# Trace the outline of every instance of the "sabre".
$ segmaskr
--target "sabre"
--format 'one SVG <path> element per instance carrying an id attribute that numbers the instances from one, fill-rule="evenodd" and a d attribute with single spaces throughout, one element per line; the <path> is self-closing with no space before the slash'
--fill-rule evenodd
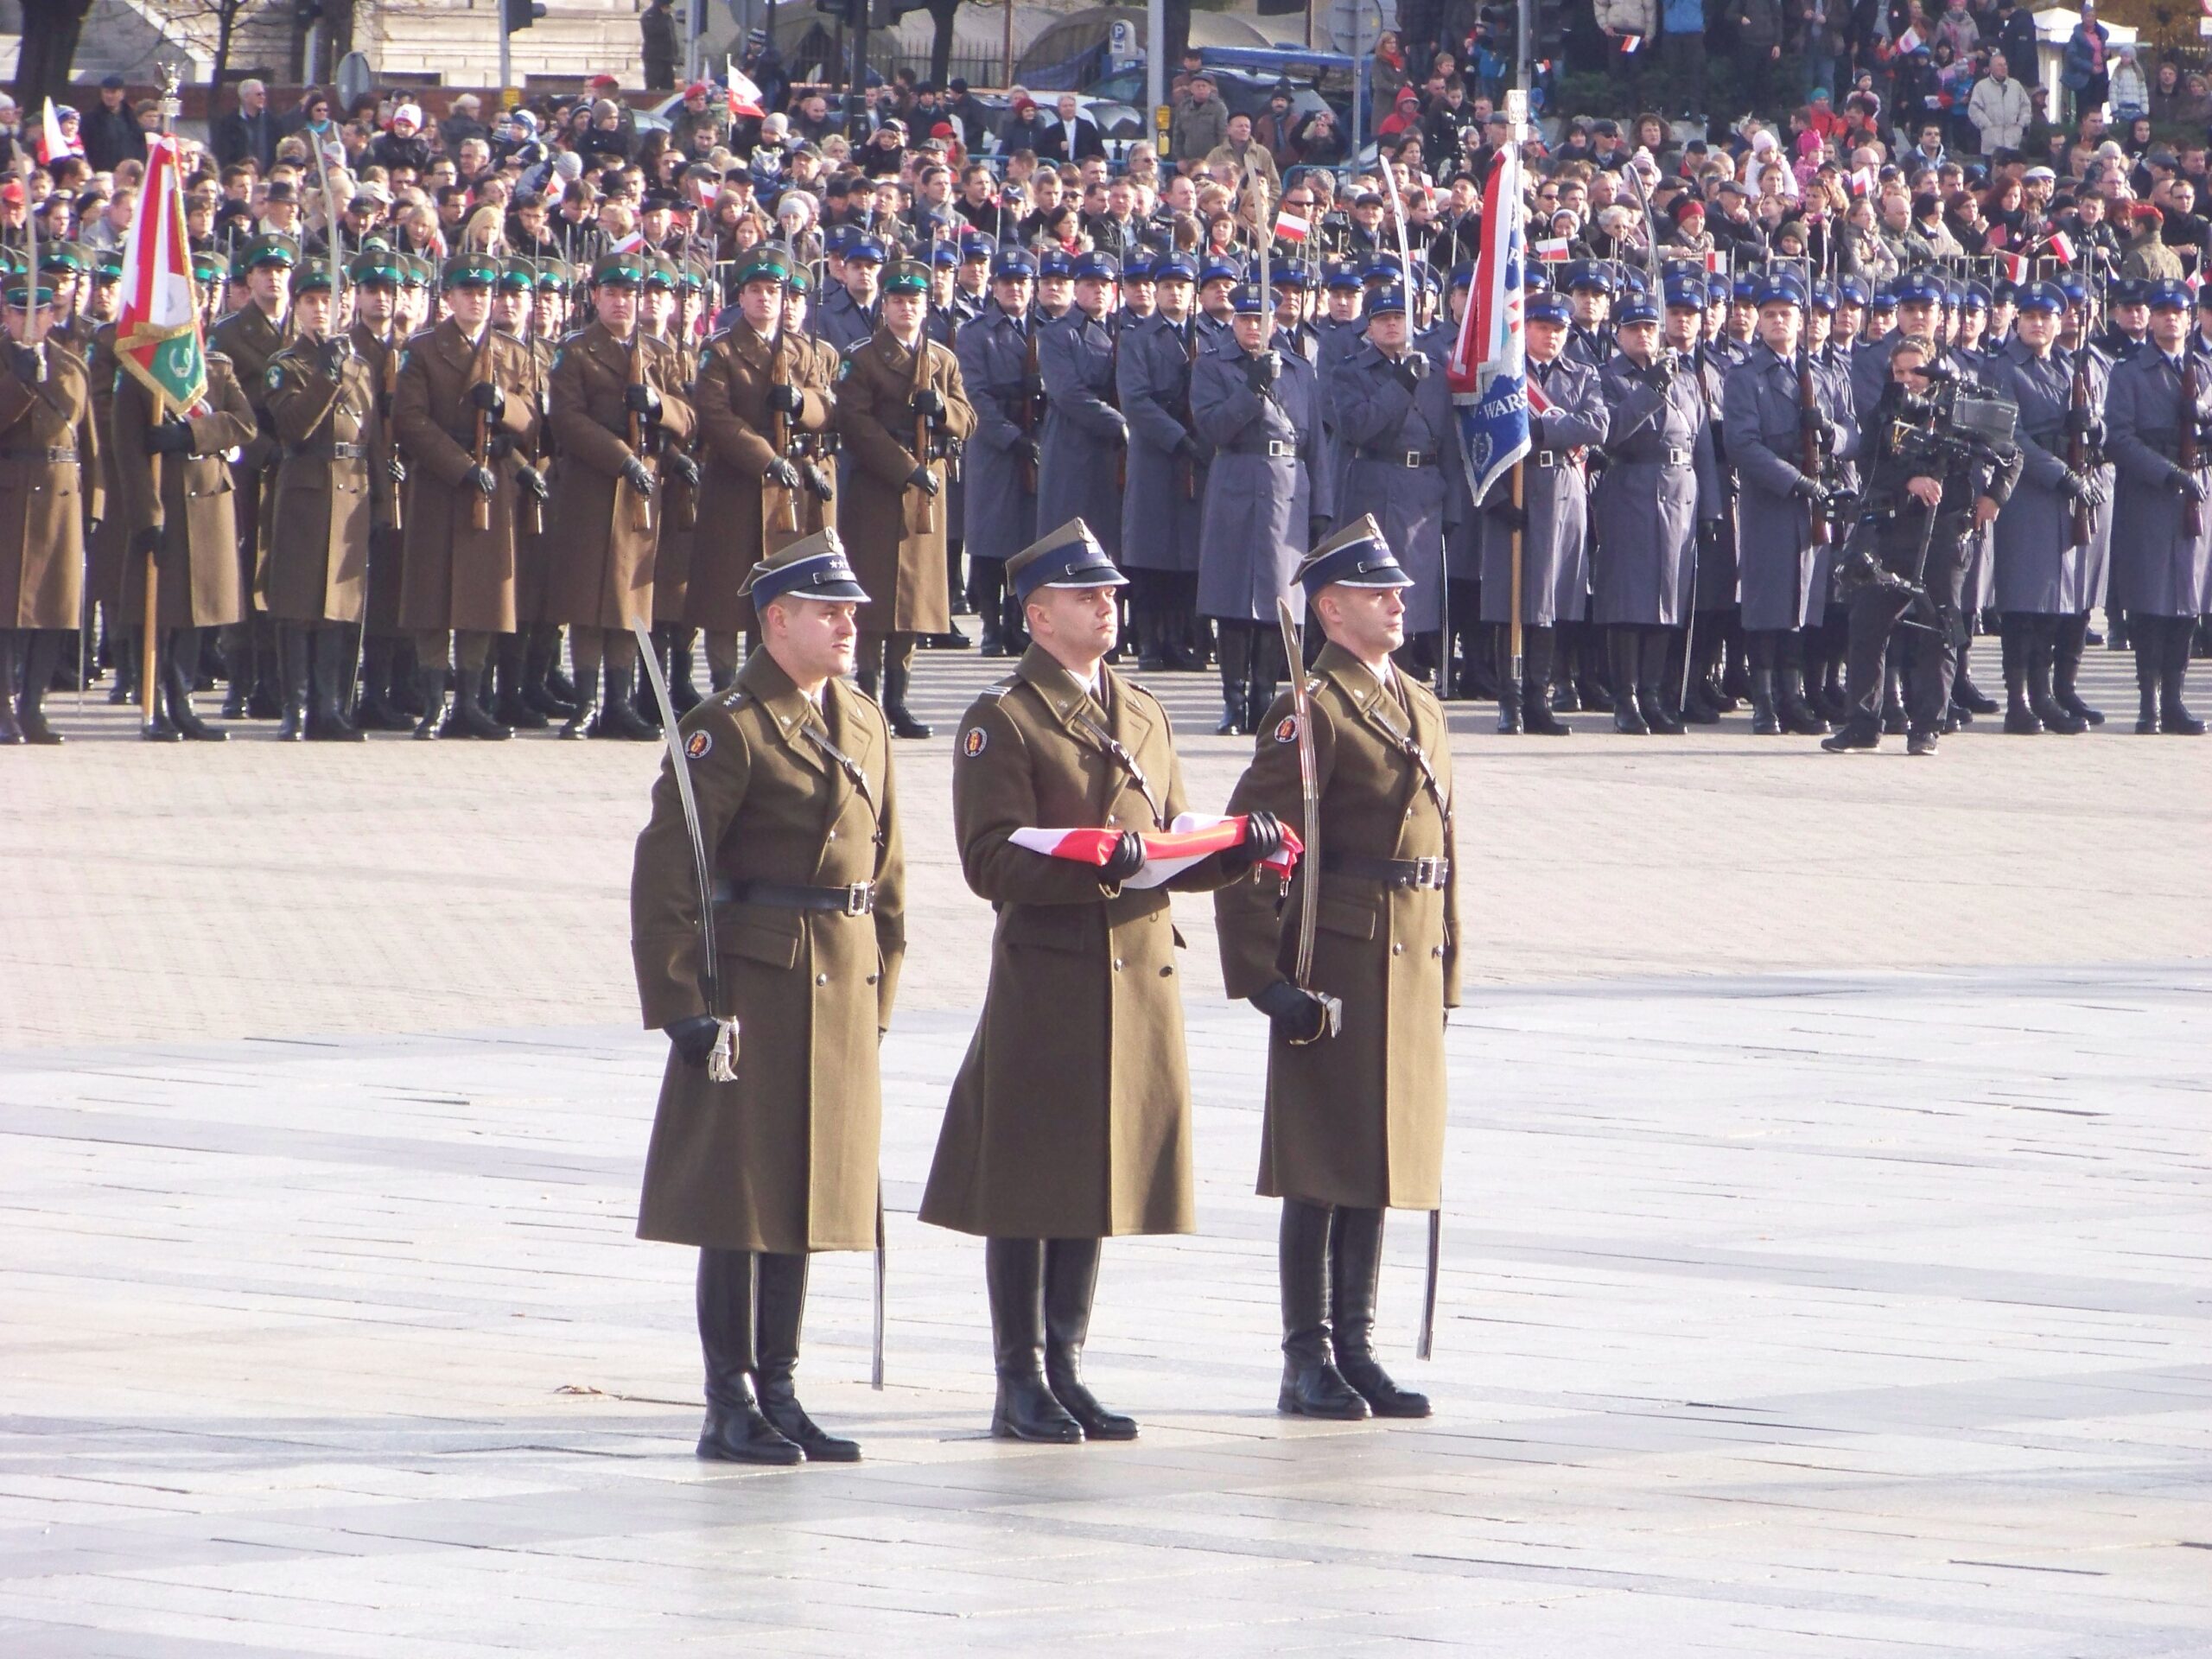
<path id="1" fill-rule="evenodd" d="M 710 1081 L 723 1084 L 735 1081 L 740 1035 L 735 1017 L 723 1015 L 717 963 L 712 868 L 704 840 L 683 736 L 664 675 L 645 625 L 634 621 L 631 626 L 662 720 L 664 738 L 686 825 L 700 902 L 702 957 L 701 985 L 709 1012 L 717 1021 L 717 1036 L 706 1066 Z"/>
<path id="2" fill-rule="evenodd" d="M 1332 995 L 1313 992 L 1310 981 L 1318 926 L 1319 839 L 1320 834 L 1318 769 L 1313 737 L 1300 631 L 1288 601 L 1278 596 L 1277 611 L 1297 731 L 1297 755 L 1301 795 L 1303 847 L 1300 856 L 1298 933 L 1293 982 L 1320 998 L 1326 1013 L 1323 1027 L 1308 1043 L 1336 1033 L 1341 1024 L 1342 1001 Z"/>

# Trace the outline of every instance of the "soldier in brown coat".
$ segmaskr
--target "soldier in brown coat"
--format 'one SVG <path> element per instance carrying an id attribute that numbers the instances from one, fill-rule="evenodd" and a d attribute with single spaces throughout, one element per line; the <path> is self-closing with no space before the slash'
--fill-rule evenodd
<path id="1" fill-rule="evenodd" d="M 698 536 L 698 495 L 702 470 L 696 453 L 699 437 L 695 414 L 694 429 L 682 439 L 664 436 L 659 453 L 662 499 L 654 564 L 652 642 L 662 663 L 673 708 L 679 718 L 698 704 L 701 696 L 693 680 L 696 629 L 684 621 L 690 568 Z M 643 323 L 652 337 L 675 349 L 684 372 L 683 391 L 696 410 L 696 359 L 684 330 L 687 313 L 696 312 L 688 295 L 701 280 L 691 268 L 659 256 L 647 276 L 643 293 Z M 641 689 L 636 698 L 641 715 L 657 715 L 650 687 Z"/>
<path id="2" fill-rule="evenodd" d="M 841 532 L 874 599 L 862 615 L 860 683 L 873 695 L 880 658 L 882 702 L 898 737 L 926 738 L 931 730 L 908 713 L 906 698 L 918 636 L 945 632 L 951 624 L 945 583 L 947 462 L 972 434 L 976 424 L 953 352 L 925 338 L 929 274 L 918 262 L 901 262 L 885 276 L 881 322 L 871 338 L 849 351 L 837 391 L 836 423 L 852 457 L 846 497 L 840 505 Z"/>
<path id="3" fill-rule="evenodd" d="M 683 741 L 714 880 L 714 958 L 706 957 L 694 855 L 673 772 L 664 765 L 636 853 L 632 893 L 632 950 L 645 1022 L 671 1037 L 645 1173 L 639 1236 L 700 1247 L 696 1306 L 706 1363 L 708 1412 L 699 1456 L 753 1462 L 856 1459 L 859 1447 L 822 1433 L 798 1404 L 793 1383 L 810 1254 L 871 1248 L 879 1236 L 880 1037 L 888 1025 L 904 951 L 903 868 L 888 735 L 879 708 L 849 687 L 861 591 L 831 532 L 782 549 L 755 569 L 751 588 L 764 639 L 728 692 L 709 698 L 682 723 Z M 734 1068 L 713 1064 L 721 1020 L 735 1022 Z"/>
<path id="4" fill-rule="evenodd" d="M 415 735 L 431 740 L 446 729 L 446 677 L 458 634 L 458 694 L 453 708 L 453 734 L 501 740 L 512 733 L 483 711 L 481 687 L 493 637 L 516 628 L 516 525 L 520 487 L 507 457 L 535 433 L 538 417 L 528 391 L 531 370 L 526 347 L 490 327 L 491 284 L 497 274 L 496 258 L 472 252 L 450 258 L 442 274 L 449 316 L 410 340 L 399 374 L 393 424 L 407 464 L 401 620 L 416 634 L 419 690 L 425 709 Z M 480 415 L 486 438 L 482 461 L 476 449 Z M 486 522 L 482 529 L 474 520 L 480 505 Z"/>
<path id="5" fill-rule="evenodd" d="M 702 462 L 698 516 L 713 533 L 695 539 L 683 618 L 703 632 L 712 685 L 726 687 L 736 672 L 739 633 L 752 625 L 751 607 L 740 595 L 745 572 L 765 553 L 835 524 L 835 500 L 829 467 L 804 450 L 833 426 L 836 404 L 834 368 L 826 366 L 815 342 L 797 329 L 786 305 L 791 273 L 778 251 L 763 248 L 740 269 L 737 320 L 706 344 L 694 391 Z"/>
<path id="6" fill-rule="evenodd" d="M 1428 1415 L 1427 1400 L 1396 1386 L 1373 1357 L 1372 1342 L 1385 1208 L 1438 1208 L 1446 1116 L 1445 1010 L 1459 1002 L 1451 771 L 1446 727 L 1438 700 L 1392 662 L 1404 638 L 1402 588 L 1412 582 L 1366 515 L 1309 554 L 1298 570 L 1310 612 L 1328 637 L 1306 682 L 1319 810 L 1318 847 L 1306 847 L 1286 903 L 1260 888 L 1224 889 L 1215 901 L 1226 991 L 1250 1000 L 1272 1022 L 1259 1192 L 1284 1199 L 1279 1250 L 1285 1365 L 1279 1410 L 1325 1418 Z M 1230 810 L 1269 810 L 1303 825 L 1298 718 L 1287 693 L 1272 706 Z M 1295 981 L 1301 884 L 1320 880 L 1312 966 L 1303 987 Z M 1324 998 L 1341 1001 L 1341 1030 L 1330 1031 Z"/>
<path id="7" fill-rule="evenodd" d="M 533 321 L 537 308 L 537 266 L 526 257 L 504 258 L 492 302 L 493 327 L 524 346 L 529 365 L 526 395 L 539 416 L 531 448 L 514 450 L 511 459 L 523 495 L 521 520 L 517 533 L 517 628 L 497 640 L 493 667 L 497 687 L 492 714 L 496 721 L 512 728 L 543 729 L 549 723 L 549 714 L 526 695 L 528 687 L 543 682 L 542 669 L 533 680 L 531 652 L 533 641 L 544 625 L 547 516 L 551 490 L 541 452 L 546 441 L 545 416 L 552 347 L 534 331 Z"/>
<path id="8" fill-rule="evenodd" d="M 172 410 L 156 420 L 154 396 L 128 372 L 118 379 L 111 430 L 119 504 L 130 533 L 122 587 L 124 620 L 133 629 L 145 629 L 144 561 L 153 557 L 156 570 L 157 672 L 164 705 L 141 731 L 147 741 L 224 741 L 228 733 L 200 719 L 189 696 L 200 664 L 201 629 L 236 626 L 246 614 L 238 558 L 237 512 L 244 511 L 227 453 L 255 442 L 257 419 L 226 357 L 211 350 L 206 357 L 207 385 L 202 400 L 181 416 Z"/>
<path id="9" fill-rule="evenodd" d="M 388 493 L 374 459 L 380 452 L 376 386 L 370 368 L 343 331 L 334 334 L 334 276 L 326 260 L 303 260 L 291 275 L 294 340 L 272 359 L 264 377 L 263 404 L 281 448 L 270 516 L 271 531 L 260 565 L 260 599 L 277 626 L 284 711 L 280 740 L 358 741 L 364 735 L 346 717 L 344 683 L 354 664 L 351 628 L 363 621 L 372 524 Z"/>
<path id="10" fill-rule="evenodd" d="M 227 689 L 223 710 L 226 718 L 275 717 L 280 710 L 273 629 L 254 606 L 260 547 L 268 531 L 267 516 L 278 447 L 262 396 L 268 365 L 287 342 L 289 276 L 297 259 L 297 248 L 283 236 L 264 235 L 247 245 L 232 267 L 247 289 L 247 302 L 221 319 L 207 334 L 207 347 L 226 356 L 260 425 L 253 440 L 243 447 L 233 468 L 239 498 L 236 510 L 241 588 L 248 595 L 247 611 L 223 636 Z"/>
<path id="11" fill-rule="evenodd" d="M 81 359 L 54 340 L 28 343 L 53 295 L 42 282 L 35 298 L 27 276 L 10 276 L 5 293 L 6 364 L 0 367 L 0 744 L 60 742 L 43 717 L 41 702 L 59 664 L 63 642 L 82 622 L 86 519 L 101 518 L 105 509 L 99 440 L 86 370 Z M 22 670 L 22 691 L 10 706 L 17 666 Z"/>
<path id="12" fill-rule="evenodd" d="M 1013 676 L 986 690 L 961 721 L 953 772 L 955 828 L 968 885 L 998 910 L 986 1006 L 952 1090 L 919 1215 L 925 1223 L 983 1236 L 997 1386 L 991 1431 L 999 1437 L 1060 1442 L 1135 1437 L 1136 1422 L 1102 1407 L 1084 1382 L 1080 1368 L 1103 1236 L 1190 1231 L 1192 1217 L 1189 1090 L 1169 890 L 1207 891 L 1243 877 L 1281 846 L 1280 826 L 1262 816 L 1243 847 L 1210 855 L 1163 882 L 1144 869 L 1143 834 L 1166 829 L 1185 806 L 1181 772 L 1165 709 L 1103 662 L 1117 639 L 1116 594 L 1125 581 L 1078 519 L 1007 560 L 1006 575 L 1022 600 L 1033 642 Z M 1013 841 L 1017 830 L 1081 828 L 1116 832 L 1103 866 L 1045 855 Z"/>
<path id="13" fill-rule="evenodd" d="M 134 698 L 137 660 L 124 647 L 121 619 L 122 585 L 127 531 L 121 512 L 111 512 L 86 527 L 86 576 L 89 604 L 98 607 L 117 674 L 107 699 L 113 704 L 126 704 Z M 113 321 L 121 259 L 120 250 L 100 254 L 95 273 L 86 362 L 96 428 L 104 433 L 111 432 L 118 365 L 114 352 L 116 327 Z M 111 442 L 102 444 L 100 482 L 109 500 L 120 501 L 114 475 L 114 446 Z"/>
<path id="14" fill-rule="evenodd" d="M 690 375 L 680 352 L 638 327 L 645 264 L 635 253 L 606 255 L 593 267 L 594 321 L 563 339 L 550 374 L 548 419 L 561 460 L 554 490 L 546 616 L 571 628 L 571 650 L 582 708 L 561 734 L 651 740 L 659 734 L 632 708 L 638 664 L 632 625 L 651 622 L 660 475 L 655 464 L 664 438 L 681 442 L 691 431 L 693 417 L 685 387 Z M 602 661 L 606 669 L 606 701 L 601 708 L 599 690 Z"/>
<path id="15" fill-rule="evenodd" d="M 410 328 L 401 304 L 404 274 L 391 251 L 380 244 L 372 244 L 358 255 L 348 272 L 354 307 L 349 339 L 376 391 L 378 416 L 369 465 L 382 478 L 389 500 L 397 502 L 406 468 L 397 443 L 395 412 L 399 370 Z M 361 647 L 363 690 L 354 722 L 366 728 L 403 731 L 416 721 L 391 697 L 407 637 L 400 620 L 403 540 L 401 525 L 389 512 L 372 521 Z"/>

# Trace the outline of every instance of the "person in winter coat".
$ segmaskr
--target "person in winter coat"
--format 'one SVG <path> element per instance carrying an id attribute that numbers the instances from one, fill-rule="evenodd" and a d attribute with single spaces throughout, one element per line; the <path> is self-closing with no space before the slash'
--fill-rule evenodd
<path id="1" fill-rule="evenodd" d="M 2113 121 L 2123 123 L 2150 111 L 2149 89 L 2132 46 L 2122 46 L 2117 49 L 2116 60 L 2111 74 L 2107 112 Z"/>
<path id="2" fill-rule="evenodd" d="M 1988 73 L 1974 86 L 1967 102 L 1967 119 L 1980 136 L 1980 149 L 1986 155 L 2020 149 L 2033 112 L 2025 86 L 2012 78 L 2007 59 L 2001 52 L 1992 54 Z"/>
<path id="3" fill-rule="evenodd" d="M 2109 31 L 2097 21 L 2094 0 L 2082 0 L 2081 19 L 2065 47 L 2061 75 L 2062 85 L 2073 94 L 2076 111 L 2084 111 L 2099 107 L 2108 100 L 2110 87 Z"/>

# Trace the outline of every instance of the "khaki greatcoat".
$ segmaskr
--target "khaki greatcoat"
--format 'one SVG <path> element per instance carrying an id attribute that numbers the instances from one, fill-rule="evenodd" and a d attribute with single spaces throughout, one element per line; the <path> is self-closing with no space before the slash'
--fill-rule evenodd
<path id="1" fill-rule="evenodd" d="M 652 505 L 652 529 L 639 527 L 631 491 L 618 487 L 622 464 L 632 456 L 624 393 L 630 378 L 631 348 L 595 322 L 563 338 L 550 370 L 548 422 L 562 457 L 550 512 L 545 621 L 619 630 L 653 621 L 656 543 L 667 506 L 665 489 L 657 489 Z M 641 357 L 639 374 L 662 397 L 661 434 L 679 444 L 693 429 L 683 355 L 677 347 L 640 329 L 635 337 Z M 652 467 L 656 448 L 649 433 L 642 459 Z"/>
<path id="2" fill-rule="evenodd" d="M 85 519 L 104 516 L 100 448 L 86 367 L 69 349 L 48 340 L 46 378 L 33 385 L 8 369 L 0 369 L 0 628 L 74 631 L 80 626 L 85 572 Z M 73 450 L 73 458 L 51 459 L 50 454 Z"/>
<path id="3" fill-rule="evenodd" d="M 139 381 L 126 373 L 118 382 L 111 432 L 120 499 L 117 508 L 133 539 L 146 528 L 160 528 L 157 628 L 222 626 L 242 622 L 247 612 L 238 560 L 237 512 L 251 512 L 251 499 L 241 505 L 228 453 L 256 441 L 257 418 L 227 358 L 212 350 L 207 356 L 207 392 L 202 403 L 186 416 L 193 435 L 191 454 L 151 455 L 144 445 L 153 418 L 153 399 Z M 127 626 L 143 626 L 145 571 L 137 561 L 126 559 L 122 584 L 122 614 Z"/>
<path id="4" fill-rule="evenodd" d="M 349 332 L 357 353 L 368 368 L 377 395 L 378 427 L 372 466 L 391 499 L 398 495 L 391 482 L 390 462 L 397 450 L 395 411 L 397 372 L 404 346 L 404 339 L 388 339 L 365 324 L 357 322 Z M 404 542 L 400 529 L 388 522 L 389 512 L 383 521 L 372 524 L 365 626 L 372 634 L 389 634 L 398 630 Z"/>
<path id="5" fill-rule="evenodd" d="M 255 439 L 242 447 L 233 471 L 240 500 L 237 514 L 241 580 L 247 590 L 250 604 L 255 602 L 260 550 L 270 534 L 274 476 L 279 445 L 268 418 L 264 394 L 267 367 L 289 342 L 289 326 L 274 321 L 251 300 L 238 310 L 226 315 L 207 332 L 207 348 L 226 356 L 257 420 Z"/>
<path id="6" fill-rule="evenodd" d="M 915 359 L 886 327 L 848 353 L 837 391 L 836 423 L 852 458 L 845 493 L 838 506 L 838 529 L 861 584 L 872 598 L 860 611 L 860 627 L 866 633 L 942 633 L 950 627 L 946 579 L 947 463 L 941 456 L 929 462 L 940 484 L 927 534 L 908 531 L 908 479 L 920 461 L 913 449 L 917 427 L 912 406 L 917 389 Z M 937 391 L 947 404 L 938 435 L 966 442 L 976 426 L 953 352 L 925 340 L 928 359 L 921 372 L 921 385 Z"/>
<path id="7" fill-rule="evenodd" d="M 874 913 L 859 916 L 738 902 L 716 907 L 717 957 L 724 1012 L 740 1021 L 738 1079 L 724 1085 L 669 1054 L 645 1175 L 639 1236 L 714 1248 L 789 1253 L 872 1248 L 875 1236 L 880 1110 L 878 1039 L 888 1025 L 904 951 L 903 868 L 887 729 L 879 708 L 841 680 L 830 683 L 817 713 L 766 650 L 753 652 L 729 692 L 709 698 L 682 721 L 705 840 L 721 880 L 827 887 L 874 881 Z M 707 1012 L 699 973 L 698 900 L 693 861 L 674 778 L 664 762 L 652 797 L 652 818 L 637 842 L 632 893 L 632 953 L 645 1026 L 656 1028 Z M 810 725 L 861 768 L 874 806 L 805 731 Z"/>
<path id="8" fill-rule="evenodd" d="M 772 372 L 772 346 L 741 320 L 706 343 L 693 396 L 700 429 L 700 523 L 712 530 L 695 541 L 683 620 L 693 626 L 717 632 L 734 632 L 753 626 L 752 607 L 737 592 L 754 564 L 769 552 L 836 524 L 835 500 L 825 504 L 804 486 L 795 493 L 800 528 L 794 532 L 785 526 L 782 492 L 763 486 L 762 474 L 770 461 L 791 452 L 772 445 L 766 394 L 774 379 L 783 378 L 801 390 L 804 406 L 787 421 L 793 430 L 817 434 L 829 430 L 836 418 L 835 363 L 804 335 L 788 333 L 783 340 L 779 369 Z M 765 553 L 762 543 L 763 493 L 773 518 Z M 834 481 L 835 464 L 823 459 L 817 463 Z"/>
<path id="9" fill-rule="evenodd" d="M 1358 1207 L 1438 1207 L 1447 1096 L 1443 1043 L 1444 1009 L 1459 1002 L 1455 859 L 1443 889 L 1392 887 L 1373 879 L 1322 874 L 1311 986 L 1344 1000 L 1343 1029 L 1335 1038 L 1299 1047 L 1272 1033 L 1258 1192 Z M 1450 855 L 1444 812 L 1391 732 L 1408 734 L 1427 754 L 1446 802 L 1452 798 L 1447 733 L 1440 706 L 1428 690 L 1395 674 L 1404 703 L 1363 664 L 1332 644 L 1321 651 L 1308 680 L 1320 802 L 1320 852 L 1406 861 Z M 1300 893 L 1314 866 L 1310 848 L 1281 907 L 1274 881 L 1226 887 L 1215 899 L 1226 992 L 1242 999 L 1294 974 Z M 1253 760 L 1230 798 L 1230 812 L 1268 809 L 1304 835 L 1294 702 L 1285 692 L 1262 724 Z"/>
<path id="10" fill-rule="evenodd" d="M 476 412 L 469 391 L 476 378 L 476 346 L 451 318 L 409 339 L 399 372 L 393 423 L 410 474 L 404 489 L 400 625 L 410 632 L 465 630 L 511 632 L 516 629 L 516 520 L 518 493 L 511 465 L 490 464 L 499 486 L 490 498 L 487 528 L 475 530 L 471 512 L 478 493 L 464 481 L 473 467 Z M 487 327 L 486 373 L 506 395 L 502 415 L 490 425 L 516 443 L 527 444 L 537 428 L 537 409 L 529 395 L 530 366 L 524 345 Z"/>
<path id="11" fill-rule="evenodd" d="M 263 402 L 283 451 L 275 476 L 270 537 L 262 552 L 259 574 L 261 607 L 276 620 L 297 623 L 360 622 L 365 613 L 372 527 L 386 493 L 372 457 L 380 453 L 373 370 L 358 355 L 347 357 L 335 377 L 322 372 L 320 344 L 303 341 L 276 354 L 266 373 Z"/>
<path id="12" fill-rule="evenodd" d="M 1052 656 L 1033 645 L 1011 677 L 988 690 L 963 718 L 956 741 L 953 779 L 955 830 L 969 886 L 998 910 L 985 1007 L 953 1087 L 920 1211 L 922 1221 L 976 1235 L 1019 1237 L 1083 1237 L 1190 1231 L 1193 1225 L 1189 1084 L 1169 889 L 1207 892 L 1228 880 L 1211 856 L 1158 888 L 1105 887 L 1093 868 L 1015 846 L 1008 838 L 1017 828 L 1153 830 L 1185 809 L 1183 783 L 1167 714 L 1150 693 L 1102 665 L 1103 711 Z M 1160 814 L 1087 725 L 1087 719 L 1121 743 L 1148 780 Z"/>

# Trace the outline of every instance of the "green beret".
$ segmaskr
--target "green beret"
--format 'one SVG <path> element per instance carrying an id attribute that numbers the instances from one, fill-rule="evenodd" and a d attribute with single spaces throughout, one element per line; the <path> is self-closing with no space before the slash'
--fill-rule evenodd
<path id="1" fill-rule="evenodd" d="M 593 286 L 639 287 L 645 283 L 646 271 L 645 262 L 636 251 L 606 254 L 592 265 L 590 280 Z"/>
<path id="2" fill-rule="evenodd" d="M 495 257 L 479 251 L 457 254 L 446 261 L 442 272 L 442 285 L 446 289 L 474 286 L 491 287 L 499 275 L 499 260 Z"/>
<path id="3" fill-rule="evenodd" d="M 890 266 L 883 279 L 882 290 L 885 294 L 927 294 L 930 285 L 930 272 L 927 267 L 916 261 L 902 260 Z"/>

